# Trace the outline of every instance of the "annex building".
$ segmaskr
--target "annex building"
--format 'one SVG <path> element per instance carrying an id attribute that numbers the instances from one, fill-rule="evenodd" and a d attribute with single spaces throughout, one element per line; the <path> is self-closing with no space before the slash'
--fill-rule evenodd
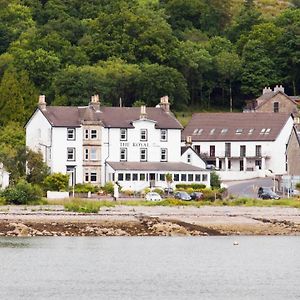
<path id="1" fill-rule="evenodd" d="M 141 190 L 147 187 L 167 187 L 165 176 L 168 172 L 172 175 L 173 185 L 177 183 L 201 183 L 210 186 L 210 172 L 205 169 L 205 163 L 193 149 L 187 148 L 183 150 L 181 146 L 181 133 L 183 128 L 170 110 L 170 105 L 167 96 L 161 98 L 159 105 L 155 107 L 101 107 L 98 94 L 92 97 L 88 106 L 78 107 L 47 106 L 44 95 L 39 97 L 39 105 L 26 125 L 26 145 L 33 150 L 42 152 L 45 161 L 53 172 L 69 173 L 71 180 L 70 184 L 79 183 L 89 183 L 102 185 L 110 181 L 119 183 L 124 189 Z"/>

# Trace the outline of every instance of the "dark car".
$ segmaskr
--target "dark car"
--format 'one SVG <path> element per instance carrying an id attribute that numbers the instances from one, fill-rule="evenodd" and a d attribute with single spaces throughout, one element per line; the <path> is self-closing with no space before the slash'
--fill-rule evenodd
<path id="1" fill-rule="evenodd" d="M 168 194 L 173 194 L 174 191 L 172 187 L 166 187 L 164 190 L 165 193 Z"/>
<path id="2" fill-rule="evenodd" d="M 280 199 L 280 196 L 273 191 L 272 188 L 268 187 L 260 187 L 258 190 L 258 197 L 264 199 Z"/>
<path id="3" fill-rule="evenodd" d="M 176 192 L 174 196 L 174 198 L 187 201 L 190 201 L 191 199 L 190 195 L 188 193 L 181 191 L 177 192 Z"/>
<path id="4" fill-rule="evenodd" d="M 201 192 L 194 192 L 190 193 L 190 196 L 192 200 L 198 200 L 203 199 L 203 193 Z"/>

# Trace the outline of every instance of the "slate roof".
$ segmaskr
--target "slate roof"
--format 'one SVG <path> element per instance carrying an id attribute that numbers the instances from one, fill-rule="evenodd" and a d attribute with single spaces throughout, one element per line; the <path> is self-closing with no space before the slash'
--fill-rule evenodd
<path id="1" fill-rule="evenodd" d="M 182 133 L 182 140 L 185 141 L 187 136 L 191 136 L 193 141 L 238 141 L 242 140 L 245 141 L 271 141 L 275 140 L 290 117 L 292 115 L 285 113 L 275 113 L 251 112 L 249 113 L 199 113 L 193 114 L 192 118 Z"/>
<path id="2" fill-rule="evenodd" d="M 83 121 L 101 121 L 104 127 L 115 128 L 133 128 L 132 122 L 140 119 L 140 107 L 101 107 L 101 111 L 96 111 L 91 107 L 75 107 L 53 106 L 47 106 L 46 109 L 41 111 L 53 127 L 80 127 Z M 156 122 L 155 128 L 178 129 L 182 129 L 182 126 L 172 113 L 166 113 L 161 107 L 150 107 L 146 109 L 147 115 L 147 119 L 152 120 Z"/>
<path id="3" fill-rule="evenodd" d="M 173 171 L 184 172 L 204 171 L 206 170 L 185 163 L 179 162 L 107 162 L 114 170 L 131 171 L 170 171 L 175 172 Z"/>

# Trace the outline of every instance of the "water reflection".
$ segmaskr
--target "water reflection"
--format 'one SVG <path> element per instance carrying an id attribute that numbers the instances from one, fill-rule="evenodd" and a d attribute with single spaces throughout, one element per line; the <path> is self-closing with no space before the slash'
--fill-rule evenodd
<path id="1" fill-rule="evenodd" d="M 29 248 L 30 246 L 30 245 L 29 241 L 26 241 L 22 238 L 15 238 L 17 237 L 9 238 L 5 238 L 5 237 L 0 239 L 0 248 Z"/>

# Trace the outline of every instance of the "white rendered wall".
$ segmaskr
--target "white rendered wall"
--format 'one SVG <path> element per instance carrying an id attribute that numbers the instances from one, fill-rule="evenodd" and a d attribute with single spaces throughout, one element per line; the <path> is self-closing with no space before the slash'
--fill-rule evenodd
<path id="1" fill-rule="evenodd" d="M 181 158 L 181 162 L 189 164 L 200 168 L 205 169 L 206 167 L 206 165 L 204 161 L 190 148 L 189 148 L 182 154 Z M 188 155 L 190 155 L 191 162 L 188 162 Z"/>

